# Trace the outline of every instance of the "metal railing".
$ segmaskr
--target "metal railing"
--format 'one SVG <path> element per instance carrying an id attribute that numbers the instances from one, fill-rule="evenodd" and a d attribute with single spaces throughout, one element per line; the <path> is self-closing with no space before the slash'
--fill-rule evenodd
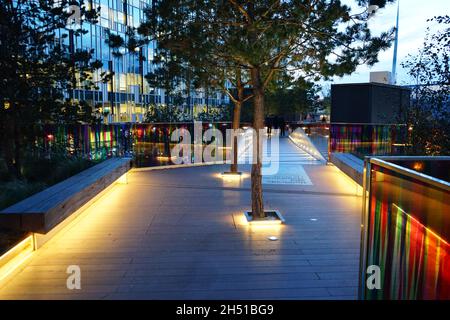
<path id="1" fill-rule="evenodd" d="M 406 125 L 402 124 L 375 124 L 353 123 L 291 123 L 290 125 L 294 131 L 298 127 L 302 128 L 310 139 L 325 158 L 329 159 L 329 154 L 334 152 L 351 153 L 361 158 L 370 155 L 406 155 L 408 152 L 409 131 Z"/>
<path id="2" fill-rule="evenodd" d="M 86 125 L 47 125 L 36 130 L 35 145 L 39 151 L 49 155 L 53 152 L 60 150 L 92 159 L 103 159 L 115 156 L 134 156 L 136 165 L 157 165 L 161 162 L 155 157 L 169 157 L 169 151 L 173 146 L 170 137 L 174 130 L 184 128 L 192 134 L 194 129 L 194 122 L 184 123 L 129 123 Z M 303 140 L 310 142 L 320 154 L 319 158 L 323 157 L 328 160 L 330 152 L 350 152 L 362 158 L 367 155 L 401 155 L 407 153 L 408 129 L 403 125 L 363 124 L 321 123 L 295 124 L 291 122 L 290 126 L 293 131 L 300 126 L 306 135 Z M 203 122 L 202 127 L 203 132 L 212 127 L 221 131 L 224 136 L 226 129 L 231 129 L 231 122 L 219 122 L 213 123 Z M 241 126 L 248 126 L 248 123 Z"/>
<path id="3" fill-rule="evenodd" d="M 43 156 L 48 157 L 57 152 L 62 152 L 81 156 L 90 159 L 97 160 L 117 156 L 133 156 L 135 166 L 151 166 L 165 164 L 170 164 L 170 151 L 176 142 L 171 141 L 172 133 L 177 129 L 185 129 L 194 137 L 194 122 L 185 122 L 183 123 L 129 123 L 86 125 L 46 125 L 41 128 L 36 128 L 33 149 L 38 150 Z M 226 130 L 231 128 L 231 122 L 202 122 L 200 130 L 204 132 L 211 128 L 218 129 L 226 138 Z M 249 124 L 241 124 L 245 126 Z"/>
<path id="4" fill-rule="evenodd" d="M 365 159 L 361 242 L 359 294 L 361 299 L 450 299 L 450 169 L 450 157 L 375 157 Z M 380 274 L 369 279 L 368 266 L 378 268 Z M 375 283 L 379 275 L 379 289 Z"/>

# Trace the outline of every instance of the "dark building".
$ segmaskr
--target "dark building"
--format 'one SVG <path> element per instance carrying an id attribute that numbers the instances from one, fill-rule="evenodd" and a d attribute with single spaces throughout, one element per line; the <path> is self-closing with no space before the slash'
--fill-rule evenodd
<path id="1" fill-rule="evenodd" d="M 363 123 L 386 124 L 403 123 L 406 112 L 410 104 L 410 89 L 399 86 L 376 83 L 360 83 L 358 84 L 339 84 L 331 86 L 331 122 L 336 123 Z"/>

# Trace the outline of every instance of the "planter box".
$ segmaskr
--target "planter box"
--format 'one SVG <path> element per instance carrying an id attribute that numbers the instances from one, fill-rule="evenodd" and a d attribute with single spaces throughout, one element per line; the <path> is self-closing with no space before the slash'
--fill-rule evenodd
<path id="1" fill-rule="evenodd" d="M 260 218 L 254 219 L 251 211 L 244 211 L 244 214 L 246 218 L 248 223 L 254 225 L 273 225 L 285 223 L 285 220 L 281 214 L 278 210 L 265 210 L 266 217 L 263 219 Z"/>
<path id="2" fill-rule="evenodd" d="M 225 177 L 232 176 L 241 176 L 242 174 L 242 172 L 222 172 L 221 175 Z"/>
<path id="3" fill-rule="evenodd" d="M 76 211 L 124 175 L 130 169 L 131 163 L 131 159 L 123 158 L 112 158 L 94 166 L 75 175 L 40 192 L 33 195 L 10 207 L 0 211 L 0 227 L 4 227 L 10 229 L 45 234 L 72 215 Z"/>

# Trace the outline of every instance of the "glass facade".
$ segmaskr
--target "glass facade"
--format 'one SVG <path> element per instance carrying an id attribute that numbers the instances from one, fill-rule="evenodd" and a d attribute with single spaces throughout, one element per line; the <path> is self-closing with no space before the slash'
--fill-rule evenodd
<path id="1" fill-rule="evenodd" d="M 79 37 L 69 33 L 69 37 L 65 38 L 61 37 L 61 41 L 65 41 L 68 46 L 74 50 L 79 49 L 94 49 L 94 58 L 102 61 L 103 65 L 102 69 L 93 74 L 93 79 L 97 84 L 98 90 L 76 90 L 73 94 L 75 99 L 87 101 L 93 105 L 98 105 L 106 115 L 105 122 L 141 122 L 149 104 L 166 104 L 170 99 L 164 95 L 164 90 L 150 87 L 144 77 L 153 69 L 152 62 L 156 46 L 155 42 L 145 45 L 135 53 L 126 52 L 120 57 L 114 56 L 106 42 L 108 29 L 111 33 L 117 34 L 126 39 L 126 31 L 128 27 L 138 27 L 144 18 L 144 8 L 151 5 L 152 0 L 85 0 L 86 7 L 100 7 L 97 24 L 83 23 L 83 27 L 87 32 Z M 191 92 L 190 101 L 186 101 L 184 107 L 188 110 L 194 110 L 194 106 L 201 105 L 217 106 L 228 103 L 228 98 L 220 92 L 209 93 L 207 102 L 203 91 Z M 100 82 L 102 72 L 114 72 L 114 77 L 107 83 Z"/>

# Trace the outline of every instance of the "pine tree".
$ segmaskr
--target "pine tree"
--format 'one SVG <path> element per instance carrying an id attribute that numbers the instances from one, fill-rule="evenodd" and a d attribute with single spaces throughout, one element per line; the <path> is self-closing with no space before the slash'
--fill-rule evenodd
<path id="1" fill-rule="evenodd" d="M 333 76 L 341 76 L 353 72 L 359 64 L 372 65 L 377 62 L 378 53 L 390 46 L 392 30 L 373 37 L 367 25 L 369 1 L 357 0 L 356 4 L 360 6 L 361 12 L 353 15 L 350 8 L 339 1 L 319 0 L 294 0 L 290 1 L 268 0 L 255 1 L 233 0 L 159 0 L 148 11 L 148 34 L 154 35 L 160 47 L 170 51 L 173 56 L 181 55 L 190 63 L 194 65 L 199 61 L 227 69 L 238 68 L 249 74 L 249 86 L 252 90 L 253 100 L 253 128 L 258 132 L 264 128 L 264 109 L 265 93 L 274 76 L 280 73 L 290 74 L 309 80 L 328 79 Z M 255 218 L 265 216 L 263 203 L 262 182 L 262 150 L 260 150 L 260 135 L 257 135 L 256 147 L 257 151 L 256 163 L 252 164 L 252 211 Z M 379 6 L 383 7 L 386 2 L 379 0 Z"/>
<path id="2" fill-rule="evenodd" d="M 410 144 L 412 147 L 411 153 L 421 155 L 450 155 L 450 16 L 437 16 L 427 21 L 435 23 L 435 27 L 439 26 L 435 32 L 431 32 L 430 28 L 427 29 L 427 34 L 422 47 L 417 55 L 409 55 L 402 65 L 406 70 L 413 80 L 415 85 L 412 91 L 412 101 L 411 106 L 407 112 L 407 122 L 410 129 Z"/>
<path id="3" fill-rule="evenodd" d="M 96 22 L 97 10 L 83 6 L 83 1 L 63 0 L 56 1 L 50 0 L 3 0 L 0 5 L 0 123 L 2 134 L 0 145 L 1 154 L 7 164 L 9 172 L 14 173 L 16 177 L 21 178 L 21 160 L 26 148 L 34 145 L 34 136 L 36 128 L 46 123 L 66 123 L 89 122 L 94 119 L 92 106 L 83 101 L 75 101 L 72 94 L 74 89 L 91 89 L 96 86 L 91 74 L 102 66 L 100 62 L 92 58 L 92 49 L 75 49 L 73 39 L 86 32 L 82 27 L 82 21 Z"/>

